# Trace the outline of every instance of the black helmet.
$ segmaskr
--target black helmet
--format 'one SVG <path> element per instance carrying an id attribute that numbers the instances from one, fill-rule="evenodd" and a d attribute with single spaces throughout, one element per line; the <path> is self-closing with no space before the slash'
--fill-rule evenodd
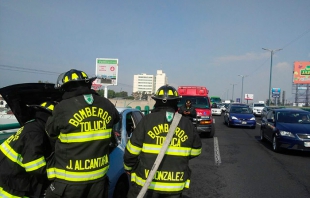
<path id="1" fill-rule="evenodd" d="M 174 87 L 167 85 L 163 85 L 165 86 L 161 86 L 152 97 L 155 100 L 179 100 L 181 98 L 178 93 L 176 89 Z"/>
<path id="2" fill-rule="evenodd" d="M 63 88 L 67 86 L 67 85 L 72 83 L 73 82 L 83 82 L 86 84 L 90 84 L 91 86 L 92 82 L 96 79 L 96 77 L 90 78 L 88 76 L 85 72 L 79 70 L 73 69 L 72 69 L 68 71 L 59 75 L 56 86 L 59 87 Z M 60 81 L 61 79 L 61 83 Z"/>
<path id="3" fill-rule="evenodd" d="M 34 107 L 36 109 L 48 111 L 49 113 L 53 113 L 51 112 L 53 111 L 56 104 L 55 103 L 55 102 L 50 101 L 46 101 L 44 102 L 39 105 L 29 105 L 30 107 Z"/>

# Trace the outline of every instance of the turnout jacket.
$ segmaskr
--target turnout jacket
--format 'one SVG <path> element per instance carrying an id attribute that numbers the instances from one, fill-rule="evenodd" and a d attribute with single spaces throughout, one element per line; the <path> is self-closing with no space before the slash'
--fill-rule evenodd
<path id="1" fill-rule="evenodd" d="M 46 159 L 52 152 L 52 146 L 46 133 L 45 132 L 45 123 L 49 114 L 42 112 L 36 112 L 36 119 L 29 121 L 16 132 L 0 145 L 0 197 L 21 197 L 25 196 L 38 197 L 43 194 L 45 189 L 50 184 L 46 174 Z"/>
<path id="2" fill-rule="evenodd" d="M 48 164 L 47 174 L 49 179 L 54 179 L 66 183 L 74 183 L 78 182 L 89 183 L 93 182 L 97 180 L 104 179 L 109 167 L 109 147 L 112 128 L 115 123 L 119 121 L 119 113 L 112 103 L 107 99 L 98 95 L 95 91 L 85 87 L 81 87 L 71 92 L 64 92 L 63 99 L 54 109 L 53 114 L 48 120 L 46 124 L 46 131 L 50 137 L 56 139 L 55 146 L 55 151 L 52 159 Z"/>
<path id="3" fill-rule="evenodd" d="M 171 108 L 166 107 L 145 116 L 138 124 L 127 144 L 124 155 L 124 169 L 131 172 L 131 181 L 142 187 L 146 181 L 148 175 L 152 168 L 157 156 L 159 153 L 170 127 L 175 110 Z M 182 117 L 176 129 L 170 144 L 162 161 L 149 187 L 149 189 L 162 193 L 179 193 L 185 188 L 189 188 L 191 171 L 188 165 L 190 159 L 200 155 L 202 144 L 200 138 L 197 134 L 195 128 L 190 120 L 182 116 Z"/>

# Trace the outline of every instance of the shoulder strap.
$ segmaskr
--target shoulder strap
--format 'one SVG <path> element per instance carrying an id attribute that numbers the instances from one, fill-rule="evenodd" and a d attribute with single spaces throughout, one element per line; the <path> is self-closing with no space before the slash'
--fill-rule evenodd
<path id="1" fill-rule="evenodd" d="M 182 115 L 176 112 L 174 115 L 174 117 L 170 126 L 169 131 L 166 137 L 163 145 L 154 163 L 146 181 L 141 190 L 137 198 L 143 198 L 156 172 L 162 160 L 169 145 L 174 134 L 176 128 L 182 116 Z"/>

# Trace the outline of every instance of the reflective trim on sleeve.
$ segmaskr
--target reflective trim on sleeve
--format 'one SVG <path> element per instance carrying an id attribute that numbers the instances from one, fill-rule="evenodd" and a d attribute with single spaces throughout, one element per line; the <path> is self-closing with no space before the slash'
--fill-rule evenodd
<path id="1" fill-rule="evenodd" d="M 7 158 L 8 158 L 13 162 L 18 164 L 23 167 L 22 160 L 23 162 L 23 156 L 22 158 L 21 154 L 17 153 L 7 142 L 5 142 L 0 145 L 0 149 Z"/>
<path id="2" fill-rule="evenodd" d="M 177 183 L 173 182 L 167 183 L 169 182 L 157 182 L 153 180 L 150 185 L 148 189 L 149 189 L 166 192 L 177 192 L 181 191 L 185 188 L 189 188 L 190 181 L 189 179 L 184 182 L 179 182 Z M 142 186 L 145 184 L 146 180 L 145 180 L 140 177 L 135 174 L 137 173 L 132 173 L 131 176 L 131 181 L 136 183 L 138 185 Z"/>
<path id="3" fill-rule="evenodd" d="M 106 175 L 107 172 L 109 168 L 109 166 L 107 166 L 105 167 L 95 171 L 83 172 L 77 172 L 67 171 L 62 169 L 54 168 L 48 168 L 47 170 L 47 174 L 49 179 L 53 179 L 56 178 L 68 181 L 78 182 L 89 181 L 101 178 Z"/>
<path id="4" fill-rule="evenodd" d="M 201 150 L 203 149 L 200 148 L 198 149 L 191 149 L 191 151 L 190 155 L 193 156 L 199 156 L 201 154 Z"/>
<path id="5" fill-rule="evenodd" d="M 46 165 L 46 162 L 44 157 L 43 156 L 39 158 L 30 162 L 24 164 L 24 167 L 27 173 L 28 172 L 33 171 L 38 169 Z"/>
<path id="6" fill-rule="evenodd" d="M 126 166 L 124 163 L 124 169 L 127 170 L 132 170 L 132 167 Z"/>
<path id="7" fill-rule="evenodd" d="M 59 140 L 63 143 L 69 143 L 82 142 L 93 141 L 97 140 L 108 139 L 111 137 L 111 133 L 112 129 L 104 129 L 106 130 L 102 130 L 87 132 L 78 132 L 66 134 L 62 133 L 58 136 Z"/>
<path id="8" fill-rule="evenodd" d="M 141 148 L 132 144 L 130 140 L 129 140 L 126 147 L 129 152 L 134 155 L 139 155 L 141 151 Z"/>
<path id="9" fill-rule="evenodd" d="M 165 154 L 167 155 L 182 156 L 190 156 L 191 150 L 191 148 L 187 147 L 175 147 L 170 145 L 167 150 Z M 160 151 L 162 147 L 162 145 L 148 144 L 144 143 L 143 146 L 142 150 L 144 153 L 159 154 Z"/>
<path id="10" fill-rule="evenodd" d="M 0 197 L 3 198 L 21 198 L 20 196 L 16 196 L 9 193 L 2 189 L 4 188 L 0 187 Z M 23 198 L 28 198 L 26 196 L 21 197 Z"/>

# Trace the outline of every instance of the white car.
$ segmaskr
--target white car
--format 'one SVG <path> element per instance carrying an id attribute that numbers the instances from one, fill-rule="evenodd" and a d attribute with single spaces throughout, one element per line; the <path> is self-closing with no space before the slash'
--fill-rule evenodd
<path id="1" fill-rule="evenodd" d="M 254 115 L 257 116 L 261 116 L 262 111 L 263 109 L 266 105 L 263 103 L 252 103 L 254 104 L 250 105 L 250 107 L 252 110 Z"/>
<path id="2" fill-rule="evenodd" d="M 222 110 L 219 105 L 215 106 L 217 107 L 213 106 L 211 108 L 212 115 L 216 115 L 220 116 L 222 114 Z"/>

